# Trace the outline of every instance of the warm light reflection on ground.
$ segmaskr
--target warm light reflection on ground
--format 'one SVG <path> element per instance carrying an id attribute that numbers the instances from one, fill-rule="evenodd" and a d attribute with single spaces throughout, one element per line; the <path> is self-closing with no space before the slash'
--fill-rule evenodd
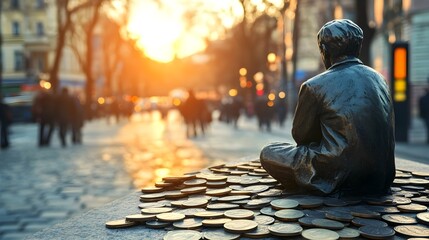
<path id="1" fill-rule="evenodd" d="M 195 147 L 192 142 L 187 139 L 185 133 L 185 128 L 180 115 L 177 111 L 171 111 L 166 119 L 162 119 L 159 112 L 155 111 L 151 113 L 134 114 L 131 123 L 126 125 L 121 131 L 119 136 L 127 147 L 128 153 L 124 158 L 125 167 L 130 174 L 134 181 L 136 188 L 152 185 L 166 176 L 180 175 L 187 172 L 191 172 L 206 167 L 209 163 L 200 150 Z"/>

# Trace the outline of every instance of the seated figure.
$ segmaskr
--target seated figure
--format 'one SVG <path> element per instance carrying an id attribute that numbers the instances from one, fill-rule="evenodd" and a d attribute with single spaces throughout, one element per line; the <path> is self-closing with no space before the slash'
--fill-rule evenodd
<path id="1" fill-rule="evenodd" d="M 392 103 L 388 87 L 382 76 L 374 70 L 366 66 L 358 59 L 363 39 L 363 30 L 349 19 L 329 21 L 320 30 L 317 36 L 318 43 L 323 62 L 327 70 L 303 83 L 301 87 L 293 121 L 292 135 L 297 144 L 283 143 L 274 143 L 263 148 L 260 155 L 261 163 L 268 173 L 285 186 L 287 190 L 311 194 L 337 196 L 381 195 L 389 192 L 395 175 L 394 150 L 395 146 L 394 133 L 394 117 Z"/>

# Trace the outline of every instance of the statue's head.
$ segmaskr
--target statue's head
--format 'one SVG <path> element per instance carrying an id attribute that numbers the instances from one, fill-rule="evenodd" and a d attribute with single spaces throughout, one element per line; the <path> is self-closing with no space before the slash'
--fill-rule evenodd
<path id="1" fill-rule="evenodd" d="M 334 20 L 327 23 L 319 30 L 317 37 L 318 41 L 319 49 L 321 53 L 323 62 L 326 68 L 328 68 L 335 63 L 350 57 L 358 57 L 360 52 L 363 38 L 363 32 L 361 28 L 356 24 L 350 20 L 346 19 L 342 19 L 340 20 Z"/>

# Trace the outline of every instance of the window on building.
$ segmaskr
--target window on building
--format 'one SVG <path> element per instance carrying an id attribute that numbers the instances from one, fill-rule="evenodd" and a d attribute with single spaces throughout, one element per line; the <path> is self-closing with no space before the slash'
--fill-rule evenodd
<path id="1" fill-rule="evenodd" d="M 16 36 L 20 35 L 20 26 L 19 22 L 15 21 L 12 23 L 12 33 L 15 37 Z"/>
<path id="2" fill-rule="evenodd" d="M 38 36 L 43 36 L 45 34 L 44 31 L 44 24 L 41 22 L 37 22 L 36 25 L 36 31 Z"/>
<path id="3" fill-rule="evenodd" d="M 19 9 L 20 7 L 20 6 L 19 2 L 20 4 L 19 0 L 11 0 L 10 3 L 11 8 L 14 9 Z"/>
<path id="4" fill-rule="evenodd" d="M 24 55 L 22 51 L 15 51 L 14 54 L 14 70 L 16 71 L 20 71 L 24 70 Z"/>
<path id="5" fill-rule="evenodd" d="M 39 9 L 44 9 L 45 7 L 45 0 L 37 0 L 36 3 L 36 8 Z"/>

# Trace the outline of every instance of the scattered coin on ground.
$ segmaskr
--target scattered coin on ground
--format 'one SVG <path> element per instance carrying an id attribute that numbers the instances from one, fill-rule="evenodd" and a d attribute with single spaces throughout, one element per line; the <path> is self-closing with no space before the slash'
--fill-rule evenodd
<path id="1" fill-rule="evenodd" d="M 309 229 L 302 231 L 301 235 L 306 239 L 311 240 L 319 240 L 323 239 L 324 240 L 335 240 L 339 238 L 339 234 L 334 231 L 326 229 L 320 228 L 311 228 L 313 229 Z"/>

